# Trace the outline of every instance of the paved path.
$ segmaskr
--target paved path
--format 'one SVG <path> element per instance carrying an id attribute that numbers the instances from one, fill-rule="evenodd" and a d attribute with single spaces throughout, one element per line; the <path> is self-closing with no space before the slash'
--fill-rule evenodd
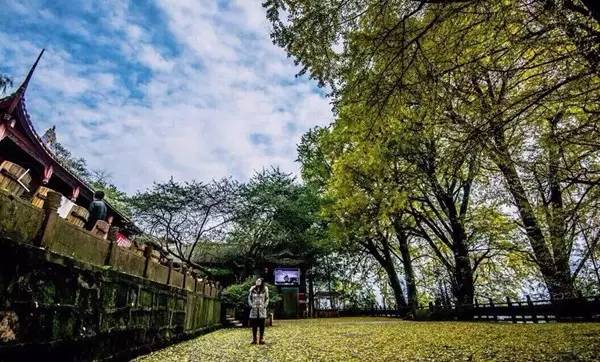
<path id="1" fill-rule="evenodd" d="M 600 323 L 523 325 L 455 322 L 411 322 L 381 318 L 337 318 L 287 321 L 278 321 L 266 331 L 267 345 L 250 345 L 251 334 L 249 329 L 224 329 L 178 344 L 139 359 L 143 361 L 376 361 L 589 361 L 600 360 Z"/>

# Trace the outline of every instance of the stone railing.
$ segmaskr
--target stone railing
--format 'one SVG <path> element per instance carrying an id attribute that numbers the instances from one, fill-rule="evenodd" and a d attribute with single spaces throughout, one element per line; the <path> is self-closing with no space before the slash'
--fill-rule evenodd
<path id="1" fill-rule="evenodd" d="M 93 234 L 84 229 L 70 223 L 59 217 L 57 212 L 60 201 L 60 194 L 50 191 L 44 205 L 44 209 L 40 209 L 0 189 L 0 235 L 22 243 L 26 243 L 41 247 L 49 251 L 97 266 L 110 267 L 118 271 L 191 291 L 198 291 L 212 297 L 218 296 L 218 286 L 205 280 L 195 278 L 184 269 L 184 273 L 173 269 L 172 265 L 167 266 L 157 263 L 151 258 L 152 246 L 147 246 L 143 257 L 125 248 L 118 247 L 114 241 L 107 240 Z"/>
<path id="2" fill-rule="evenodd" d="M 153 261 L 151 249 L 147 248 L 144 257 L 69 223 L 57 215 L 59 197 L 49 192 L 44 209 L 40 209 L 0 189 L 0 360 L 58 356 L 73 360 L 116 358 L 126 358 L 220 326 L 220 303 L 217 298 L 218 287 L 191 275 Z"/>

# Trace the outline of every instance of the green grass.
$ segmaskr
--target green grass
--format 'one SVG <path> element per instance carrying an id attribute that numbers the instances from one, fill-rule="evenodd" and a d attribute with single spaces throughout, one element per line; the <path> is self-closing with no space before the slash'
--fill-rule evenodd
<path id="1" fill-rule="evenodd" d="M 575 324 L 505 324 L 458 322 L 413 322 L 382 318 L 339 318 L 286 321 L 276 321 L 274 326 L 266 329 L 266 345 L 250 345 L 251 333 L 249 329 L 224 329 L 193 339 L 140 358 L 143 361 L 370 361 L 589 361 L 600 360 L 600 324 L 587 323 Z"/>

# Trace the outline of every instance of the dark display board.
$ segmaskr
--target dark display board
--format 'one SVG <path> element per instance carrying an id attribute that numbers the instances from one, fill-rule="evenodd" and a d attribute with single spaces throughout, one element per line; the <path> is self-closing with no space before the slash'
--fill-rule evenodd
<path id="1" fill-rule="evenodd" d="M 300 269 L 296 268 L 276 268 L 274 271 L 274 279 L 275 285 L 282 286 L 295 286 L 299 285 L 300 281 Z"/>

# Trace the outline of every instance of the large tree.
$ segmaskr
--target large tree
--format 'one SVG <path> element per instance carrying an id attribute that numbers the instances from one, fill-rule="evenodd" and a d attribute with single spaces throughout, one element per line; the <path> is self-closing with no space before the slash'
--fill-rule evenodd
<path id="1" fill-rule="evenodd" d="M 417 295 L 409 247 L 410 236 L 407 231 L 406 222 L 406 213 L 393 206 L 390 199 L 385 197 L 385 190 L 381 188 L 390 186 L 381 178 L 386 176 L 375 149 L 369 147 L 369 142 L 360 142 L 360 138 L 354 138 L 352 130 L 346 134 L 344 124 L 329 130 L 316 128 L 305 134 L 299 146 L 299 158 L 302 164 L 302 174 L 307 183 L 317 185 L 324 193 L 327 201 L 324 205 L 327 220 L 334 231 L 334 239 L 338 240 L 342 249 L 347 252 L 368 254 L 385 271 L 398 308 L 409 306 L 414 309 L 417 305 Z M 406 291 L 405 295 L 400 276 L 403 273 Z M 401 186 L 396 188 L 401 192 Z"/>
<path id="2" fill-rule="evenodd" d="M 177 259 L 205 272 L 210 275 L 210 270 L 194 261 L 195 252 L 204 244 L 224 240 L 228 228 L 235 217 L 235 210 L 239 207 L 240 199 L 240 186 L 238 182 L 226 178 L 205 183 L 196 181 L 186 182 L 177 182 L 172 179 L 164 183 L 156 183 L 146 191 L 138 193 L 128 199 L 134 220 L 146 233 L 162 246 L 164 251 Z"/>
<path id="3" fill-rule="evenodd" d="M 577 223 L 590 223 L 589 212 L 598 191 L 598 146 L 592 139 L 597 137 L 598 112 L 592 104 L 597 104 L 600 95 L 597 74 L 588 68 L 588 64 L 572 54 L 577 45 L 569 42 L 558 29 L 542 29 L 529 40 L 526 35 L 529 29 L 511 27 L 527 20 L 527 15 L 516 10 L 512 18 L 499 13 L 489 19 L 482 31 L 490 31 L 499 27 L 504 30 L 497 32 L 494 41 L 510 45 L 502 53 L 494 54 L 441 76 L 433 69 L 430 74 L 445 110 L 443 115 L 448 126 L 460 130 L 463 134 L 462 141 L 467 149 L 472 145 L 483 145 L 486 154 L 499 170 L 519 216 L 523 229 L 529 240 L 534 257 L 552 297 L 571 297 L 575 295 L 574 279 L 577 275 L 570 269 L 573 251 L 581 237 Z M 480 33 L 463 34 L 463 41 L 471 46 L 480 40 Z M 440 43 L 444 40 L 440 37 L 431 44 Z"/>
<path id="4" fill-rule="evenodd" d="M 513 211 L 507 215 L 515 216 L 528 240 L 532 258 L 538 266 L 552 297 L 574 296 L 574 280 L 597 249 L 596 227 L 592 220 L 598 185 L 598 146 L 597 142 L 598 100 L 598 24 L 594 16 L 595 10 L 589 2 L 567 1 L 335 1 L 287 0 L 266 2 L 268 18 L 273 22 L 273 40 L 281 46 L 315 78 L 330 86 L 338 112 L 350 105 L 359 104 L 371 110 L 370 123 L 389 122 L 390 113 L 403 108 L 427 114 L 431 121 L 423 124 L 426 135 L 438 139 L 432 129 L 446 130 L 449 149 L 463 150 L 466 157 L 455 157 L 459 162 L 477 153 L 491 173 L 485 174 L 492 179 L 495 172 L 503 178 L 504 190 L 510 195 Z M 442 216 L 448 218 L 450 235 L 459 235 L 463 223 L 456 197 L 467 195 L 470 182 L 449 183 L 446 198 L 438 184 L 429 182 Z M 453 201 L 460 224 L 454 223 L 449 200 Z M 436 159 L 436 146 L 421 155 Z"/>
<path id="5" fill-rule="evenodd" d="M 257 270 L 261 271 L 266 263 L 275 261 L 282 255 L 291 256 L 308 268 L 312 267 L 316 258 L 325 253 L 328 247 L 318 215 L 320 208 L 321 199 L 316 190 L 309 186 L 298 183 L 292 175 L 283 172 L 277 168 L 271 168 L 256 172 L 250 180 L 245 184 L 240 196 L 240 203 L 235 212 L 235 221 L 227 237 L 227 242 L 237 244 L 241 259 L 236 262 L 242 264 L 246 276 Z"/>

